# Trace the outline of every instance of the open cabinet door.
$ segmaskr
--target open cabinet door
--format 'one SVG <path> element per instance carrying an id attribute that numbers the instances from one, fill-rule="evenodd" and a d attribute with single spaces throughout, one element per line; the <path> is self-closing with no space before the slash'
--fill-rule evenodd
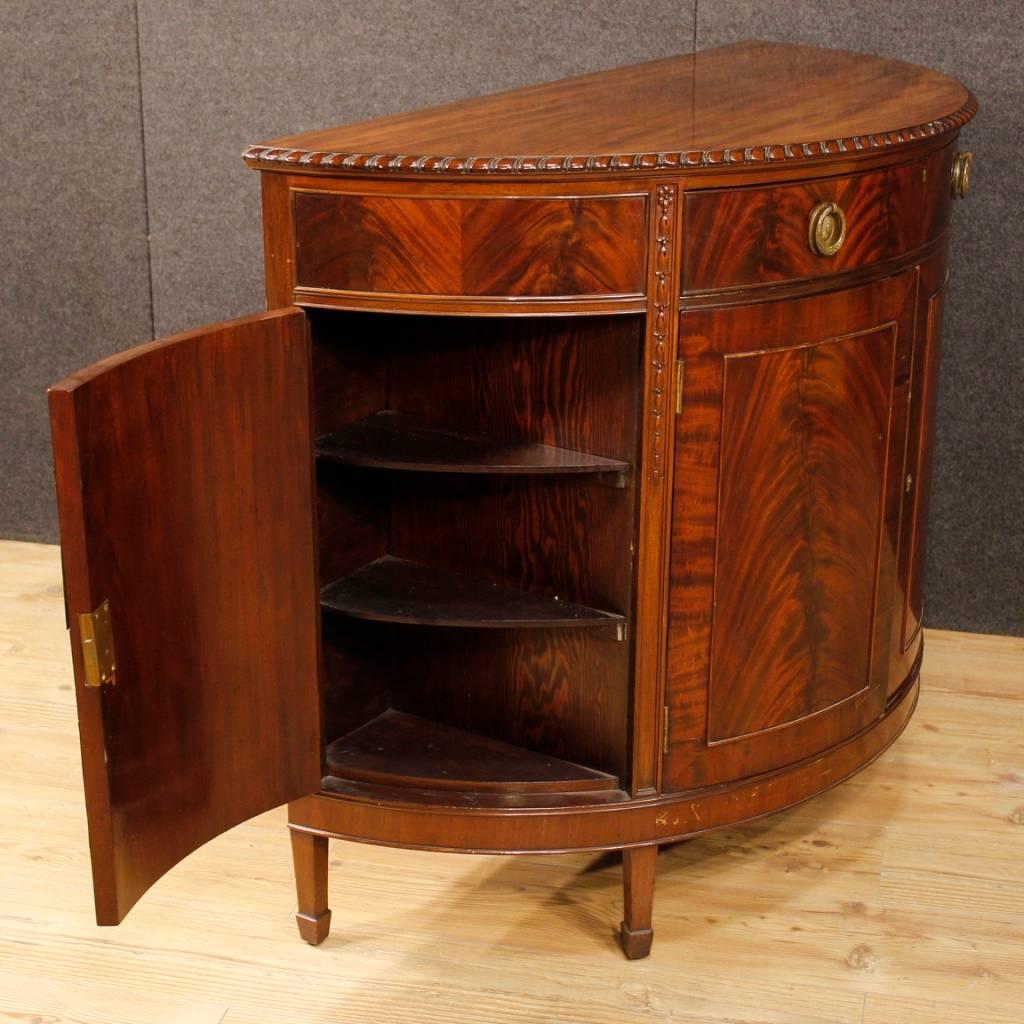
<path id="1" fill-rule="evenodd" d="M 49 391 L 66 599 L 74 664 L 97 921 L 115 925 L 154 881 L 193 850 L 228 828 L 260 812 L 315 791 L 320 781 L 318 602 L 315 568 L 309 341 L 305 315 L 295 308 L 220 324 L 141 346 L 71 376 Z"/>

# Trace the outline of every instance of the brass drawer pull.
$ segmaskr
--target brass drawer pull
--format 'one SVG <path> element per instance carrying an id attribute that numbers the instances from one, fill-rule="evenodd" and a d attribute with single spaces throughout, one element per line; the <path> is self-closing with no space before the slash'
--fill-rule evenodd
<path id="1" fill-rule="evenodd" d="M 809 219 L 808 237 L 810 249 L 821 256 L 834 256 L 842 246 L 846 237 L 846 215 L 837 203 L 825 201 L 818 204 L 811 212 Z"/>
<path id="2" fill-rule="evenodd" d="M 957 154 L 953 162 L 951 176 L 952 192 L 954 199 L 961 199 L 967 196 L 970 186 L 970 181 L 973 162 L 973 155 L 970 151 Z"/>

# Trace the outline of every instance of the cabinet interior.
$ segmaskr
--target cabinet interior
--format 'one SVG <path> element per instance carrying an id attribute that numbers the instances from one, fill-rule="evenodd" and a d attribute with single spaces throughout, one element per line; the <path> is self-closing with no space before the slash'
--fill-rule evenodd
<path id="1" fill-rule="evenodd" d="M 432 790 L 445 789 L 521 802 L 563 792 L 607 800 L 629 785 L 637 461 L 643 316 L 485 318 L 315 311 L 310 314 L 313 345 L 314 413 L 317 459 L 319 578 L 321 587 L 325 789 L 354 782 Z"/>

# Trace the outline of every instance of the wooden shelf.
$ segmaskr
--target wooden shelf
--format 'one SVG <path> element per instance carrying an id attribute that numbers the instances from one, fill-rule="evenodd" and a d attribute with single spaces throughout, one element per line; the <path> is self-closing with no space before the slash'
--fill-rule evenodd
<path id="1" fill-rule="evenodd" d="M 557 758 L 532 752 L 520 747 L 450 727 L 404 712 L 388 710 L 365 725 L 331 743 L 327 749 L 328 774 L 342 779 L 388 785 L 476 792 L 523 793 L 615 791 L 620 787 L 617 777 Z"/>
<path id="2" fill-rule="evenodd" d="M 352 465 L 407 471 L 472 474 L 580 474 L 621 473 L 629 470 L 629 463 L 560 447 L 528 442 L 511 442 L 435 427 L 392 411 L 381 411 L 317 439 L 316 450 L 318 459 Z"/>
<path id="3" fill-rule="evenodd" d="M 493 584 L 456 573 L 385 555 L 325 587 L 321 591 L 321 607 L 355 618 L 387 622 L 473 628 L 587 628 L 617 626 L 625 621 L 625 616 Z"/>

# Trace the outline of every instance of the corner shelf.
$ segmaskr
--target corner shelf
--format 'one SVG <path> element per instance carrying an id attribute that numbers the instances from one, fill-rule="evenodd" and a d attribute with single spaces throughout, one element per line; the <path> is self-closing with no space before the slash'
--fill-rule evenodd
<path id="1" fill-rule="evenodd" d="M 598 792 L 619 791 L 619 781 L 615 776 L 547 755 L 427 720 L 421 717 L 392 709 L 328 745 L 326 753 L 328 775 L 345 780 L 391 786 L 512 794 Z"/>
<path id="2" fill-rule="evenodd" d="M 530 442 L 512 442 L 436 427 L 392 411 L 384 410 L 316 439 L 316 451 L 318 460 L 360 466 L 407 471 L 476 474 L 617 474 L 629 471 L 629 463 L 560 447 Z"/>
<path id="3" fill-rule="evenodd" d="M 324 587 L 321 592 L 321 607 L 357 619 L 409 624 L 480 628 L 577 628 L 612 627 L 618 631 L 626 620 L 622 615 L 506 587 L 387 555 Z"/>

